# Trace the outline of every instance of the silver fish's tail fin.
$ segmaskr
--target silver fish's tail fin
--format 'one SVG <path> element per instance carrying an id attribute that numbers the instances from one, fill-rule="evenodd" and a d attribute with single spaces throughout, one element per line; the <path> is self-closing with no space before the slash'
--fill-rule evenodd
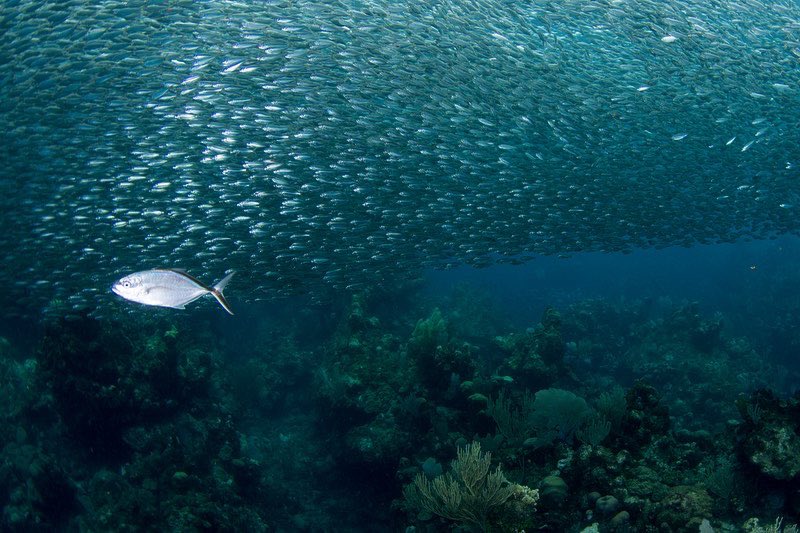
<path id="1" fill-rule="evenodd" d="M 222 293 L 230 280 L 237 271 L 232 271 L 227 275 L 223 279 L 213 286 L 213 290 Z"/>
<path id="2" fill-rule="evenodd" d="M 211 293 L 225 310 L 232 315 L 234 314 L 229 305 L 223 294 L 224 289 L 232 277 L 236 273 L 233 271 L 227 275 L 220 281 L 211 288 Z"/>

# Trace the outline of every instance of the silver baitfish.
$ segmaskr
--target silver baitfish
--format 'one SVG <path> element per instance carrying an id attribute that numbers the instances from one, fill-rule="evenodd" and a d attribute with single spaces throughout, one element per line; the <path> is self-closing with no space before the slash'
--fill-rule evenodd
<path id="1" fill-rule="evenodd" d="M 536 256 L 715 243 L 800 233 L 798 172 L 800 139 L 799 1 L 793 0 L 597 0 L 439 0 L 368 0 L 358 1 L 216 0 L 157 2 L 142 0 L 41 0 L 36 2 L 0 1 L 0 237 L 1 313 L 33 316 L 65 308 L 107 311 L 96 284 L 138 264 L 181 264 L 193 271 L 239 270 L 248 288 L 241 301 L 271 300 L 304 293 L 315 299 L 378 285 L 390 287 L 427 269 L 523 261 Z"/>
<path id="2" fill-rule="evenodd" d="M 110 288 L 114 293 L 128 300 L 147 305 L 184 309 L 185 305 L 207 294 L 211 294 L 229 314 L 234 314 L 223 294 L 223 290 L 236 271 L 227 275 L 213 287 L 209 287 L 184 271 L 177 269 L 155 269 L 131 274 L 120 279 Z"/>

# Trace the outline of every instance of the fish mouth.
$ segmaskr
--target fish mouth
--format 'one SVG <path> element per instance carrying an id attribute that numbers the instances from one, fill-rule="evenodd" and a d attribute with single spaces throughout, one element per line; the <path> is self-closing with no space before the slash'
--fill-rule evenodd
<path id="1" fill-rule="evenodd" d="M 120 296 L 122 296 L 119 290 L 119 285 L 116 283 L 114 283 L 111 287 L 111 291 L 116 294 Z"/>

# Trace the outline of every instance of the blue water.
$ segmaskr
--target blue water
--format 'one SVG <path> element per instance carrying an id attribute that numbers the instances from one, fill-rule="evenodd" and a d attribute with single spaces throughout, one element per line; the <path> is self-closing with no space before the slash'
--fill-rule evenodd
<path id="1" fill-rule="evenodd" d="M 453 532 L 605 532 L 792 531 L 800 518 L 800 245 L 797 118 L 800 4 L 793 0 L 642 1 L 370 0 L 356 1 L 0 1 L 0 273 L 0 532 Z M 181 268 L 208 285 L 236 270 L 225 294 L 235 315 L 228 315 L 209 294 L 179 309 L 137 304 L 108 290 L 122 276 L 152 268 Z"/>
<path id="2" fill-rule="evenodd" d="M 459 284 L 467 283 L 487 292 L 498 307 L 512 316 L 520 324 L 536 322 L 547 305 L 563 306 L 586 299 L 651 299 L 668 298 L 674 302 L 697 302 L 705 313 L 721 312 L 739 318 L 749 306 L 758 305 L 760 312 L 768 313 L 773 294 L 764 292 L 767 288 L 796 277 L 795 270 L 800 254 L 800 239 L 791 235 L 772 240 L 658 249 L 636 250 L 627 254 L 577 253 L 566 256 L 542 256 L 524 265 L 497 265 L 482 269 L 464 267 L 448 271 L 432 271 L 427 273 L 427 289 L 435 297 L 442 297 Z"/>
<path id="3" fill-rule="evenodd" d="M 0 336 L 11 342 L 3 353 L 3 377 L 11 407 L 4 418 L 6 468 L 0 470 L 0 486 L 10 490 L 27 478 L 44 498 L 7 495 L 6 530 L 25 530 L 38 519 L 52 528 L 116 529 L 116 520 L 130 521 L 130 530 L 146 530 L 153 508 L 148 496 L 163 492 L 168 501 L 159 508 L 182 530 L 200 530 L 204 520 L 222 529 L 297 531 L 369 531 L 417 525 L 427 531 L 447 531 L 451 521 L 404 508 L 414 500 L 402 492 L 420 471 L 432 477 L 446 471 L 455 449 L 477 438 L 503 469 L 508 480 L 541 491 L 536 510 L 521 514 L 503 505 L 489 515 L 487 528 L 500 519 L 571 532 L 592 523 L 569 512 L 594 510 L 586 500 L 594 490 L 618 498 L 635 487 L 645 466 L 664 495 L 648 513 L 628 503 L 614 505 L 636 529 L 654 523 L 690 485 L 702 503 L 668 518 L 673 524 L 692 516 L 718 524 L 753 517 L 794 519 L 784 494 L 795 482 L 784 479 L 791 466 L 769 450 L 772 474 L 748 450 L 774 440 L 771 432 L 793 427 L 795 403 L 774 403 L 773 395 L 789 399 L 799 384 L 797 321 L 800 311 L 799 238 L 787 236 L 772 240 L 633 251 L 628 254 L 581 253 L 538 257 L 524 264 L 426 271 L 415 283 L 351 294 L 330 295 L 324 302 L 301 294 L 269 302 L 245 303 L 229 292 L 236 316 L 228 317 L 210 297 L 182 312 L 133 306 L 122 323 L 115 318 L 50 317 L 44 324 L 20 320 L 4 323 Z M 599 410 L 599 396 L 618 389 L 628 395 L 627 416 L 644 417 L 615 428 L 601 443 L 587 447 L 585 433 L 566 433 L 535 451 L 498 437 L 503 427 L 470 401 L 470 394 L 509 395 L 513 400 L 546 388 L 571 391 Z M 501 351 L 501 339 L 538 339 L 554 309 L 561 320 L 563 359 L 548 370 L 516 367 L 514 351 Z M 419 325 L 437 314 L 446 320 L 433 353 L 422 347 Z M 553 473 L 571 487 L 565 496 L 548 496 Z M 25 465 L 33 450 L 43 456 L 45 476 Z M 588 454 L 598 469 L 587 477 L 577 453 Z M 622 485 L 606 480 L 603 468 L 618 468 Z M 617 467 L 616 454 L 632 454 L 630 469 Z M 611 528 L 611 515 L 591 514 L 601 528 Z M 747 502 L 737 512 L 726 505 L 733 497 Z M 111 483 L 119 505 L 103 499 Z M 717 484 L 732 483 L 738 488 L 723 491 Z"/>

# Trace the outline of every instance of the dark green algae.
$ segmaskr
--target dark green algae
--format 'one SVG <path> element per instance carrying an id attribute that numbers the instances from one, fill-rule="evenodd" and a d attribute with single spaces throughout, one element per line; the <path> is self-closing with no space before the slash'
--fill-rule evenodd
<path id="1" fill-rule="evenodd" d="M 800 513 L 800 397 L 769 389 L 774 377 L 787 371 L 766 360 L 748 340 L 728 333 L 723 315 L 706 316 L 693 304 L 589 300 L 559 310 L 547 309 L 540 322 L 526 329 L 504 329 L 506 322 L 486 305 L 485 296 L 461 288 L 437 305 L 376 293 L 361 293 L 336 308 L 285 307 L 279 318 L 243 313 L 252 335 L 226 334 L 214 314 L 134 313 L 121 322 L 74 315 L 49 318 L 40 330 L 38 347 L 31 352 L 4 341 L 0 376 L 6 408 L 0 421 L 2 530 L 15 531 L 268 531 L 469 530 L 475 527 L 424 512 L 404 499 L 403 490 L 420 471 L 433 478 L 444 472 L 459 447 L 478 441 L 511 483 L 539 490 L 538 504 L 525 507 L 511 501 L 490 511 L 486 531 L 577 531 L 597 523 L 600 531 L 697 531 L 705 519 L 716 529 L 736 531 L 753 515 L 769 522 L 779 515 L 794 523 Z M 509 438 L 491 407 L 503 397 L 512 416 L 530 415 L 521 439 Z M 572 432 L 564 433 L 566 398 L 586 405 Z M 608 420 L 608 431 L 590 432 L 590 420 Z"/>

